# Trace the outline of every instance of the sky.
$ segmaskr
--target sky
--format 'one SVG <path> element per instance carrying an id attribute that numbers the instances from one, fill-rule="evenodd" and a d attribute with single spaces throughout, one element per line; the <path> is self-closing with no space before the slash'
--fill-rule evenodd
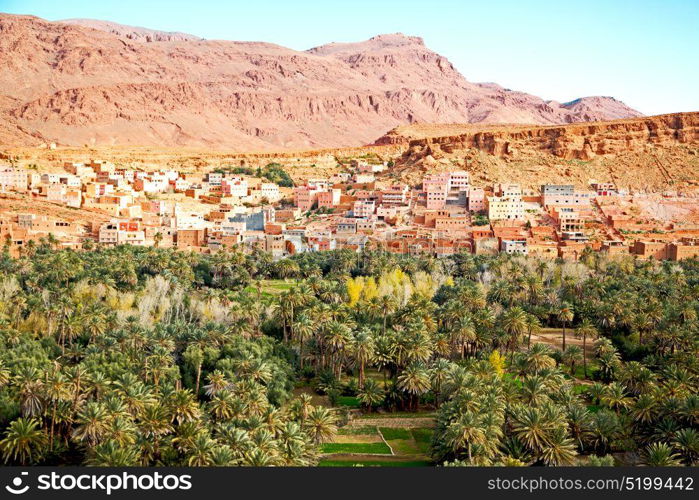
<path id="1" fill-rule="evenodd" d="M 73 18 L 92 18 L 168 31 L 180 31 L 211 39 L 269 42 L 300 50 L 331 42 L 361 41 L 378 34 L 399 32 L 422 37 L 427 47 L 448 58 L 467 79 L 473 82 L 494 82 L 508 88 L 563 102 L 589 95 L 613 96 L 645 114 L 699 110 L 699 0 L 520 0 L 400 0 L 354 0 L 350 1 L 318 0 L 122 0 L 118 1 L 40 0 L 0 0 L 0 12 L 35 15 L 50 20 Z"/>

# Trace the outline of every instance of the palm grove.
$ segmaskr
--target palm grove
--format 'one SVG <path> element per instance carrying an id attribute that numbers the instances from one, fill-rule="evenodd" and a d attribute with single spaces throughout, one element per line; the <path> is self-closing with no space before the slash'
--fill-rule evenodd
<path id="1" fill-rule="evenodd" d="M 337 251 L 298 255 L 274 262 L 266 253 L 233 250 L 206 255 L 154 248 L 90 248 L 80 252 L 56 249 L 50 240 L 28 247 L 18 260 L 2 255 L 0 287 L 0 453 L 7 464 L 307 466 L 318 464 L 321 443 L 329 441 L 349 417 L 346 411 L 314 404 L 310 395 L 293 389 L 305 385 L 336 403 L 341 395 L 356 396 L 364 411 L 437 412 L 432 452 L 436 465 L 537 465 L 614 464 L 693 465 L 699 457 L 698 335 L 699 261 L 675 263 L 606 258 L 586 252 L 579 262 L 545 262 L 522 257 L 458 255 L 444 259 L 393 256 L 379 251 Z M 563 333 L 561 350 L 531 339 L 550 327 Z M 266 293 L 268 279 L 286 280 L 289 286 L 281 293 Z"/>

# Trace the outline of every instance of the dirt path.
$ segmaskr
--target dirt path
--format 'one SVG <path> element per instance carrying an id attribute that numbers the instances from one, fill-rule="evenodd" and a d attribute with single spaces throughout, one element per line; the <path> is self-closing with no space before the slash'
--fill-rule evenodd
<path id="1" fill-rule="evenodd" d="M 552 346 L 561 352 L 563 338 L 562 329 L 544 329 L 538 334 L 532 334 L 532 343 L 543 343 Z M 572 329 L 566 329 L 566 346 L 574 345 L 579 346 L 582 350 L 583 344 L 582 339 L 576 338 Z M 594 356 L 594 342 L 588 339 L 586 349 L 586 357 L 589 359 Z"/>

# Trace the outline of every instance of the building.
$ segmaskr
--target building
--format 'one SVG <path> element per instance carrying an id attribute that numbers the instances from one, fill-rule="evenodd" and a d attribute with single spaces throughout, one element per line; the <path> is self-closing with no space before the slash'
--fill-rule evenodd
<path id="1" fill-rule="evenodd" d="M 580 192 L 575 190 L 573 185 L 545 185 L 541 187 L 542 203 L 545 208 L 556 205 L 573 206 L 589 206 L 591 197 L 590 192 Z"/>
<path id="2" fill-rule="evenodd" d="M 447 205 L 454 205 L 467 206 L 468 193 L 470 186 L 470 174 L 465 171 L 455 171 L 425 176 L 423 180 L 422 187 L 425 194 L 426 206 L 429 209 L 440 209 Z"/>
<path id="3" fill-rule="evenodd" d="M 26 191 L 28 187 L 28 174 L 26 170 L 7 167 L 0 167 L 0 191 L 6 191 L 10 190 L 15 191 Z"/>
<path id="4" fill-rule="evenodd" d="M 376 207 L 374 200 L 361 200 L 354 202 L 352 213 L 353 217 L 358 218 L 368 218 L 374 215 Z"/>
<path id="5" fill-rule="evenodd" d="M 337 233 L 349 233 L 353 234 L 357 232 L 357 223 L 355 219 L 343 219 L 337 222 Z"/>
<path id="6" fill-rule="evenodd" d="M 206 243 L 206 229 L 178 229 L 176 233 L 176 247 L 182 249 L 196 247 L 203 247 Z"/>
<path id="7" fill-rule="evenodd" d="M 524 207 L 521 188 L 518 184 L 498 184 L 495 188 L 495 196 L 487 196 L 485 204 L 489 220 L 522 220 L 524 217 Z"/>
<path id="8" fill-rule="evenodd" d="M 316 205 L 318 194 L 327 190 L 325 187 L 321 187 L 318 185 L 307 185 L 303 186 L 298 186 L 294 188 L 294 205 L 304 212 L 311 210 Z"/>
<path id="9" fill-rule="evenodd" d="M 549 208 L 549 213 L 557 224 L 557 227 L 560 232 L 582 232 L 584 228 L 584 223 L 579 212 L 575 208 L 568 206 L 554 206 Z"/>
<path id="10" fill-rule="evenodd" d="M 232 215 L 227 218 L 227 223 L 245 223 L 245 231 L 264 231 L 265 224 L 272 221 L 265 215 L 265 213 L 262 209 L 261 211 L 250 213 L 245 213 Z"/>
<path id="11" fill-rule="evenodd" d="M 518 254 L 527 255 L 527 243 L 526 239 L 515 239 L 513 240 L 501 240 L 500 245 L 500 251 L 504 253 L 511 254 Z"/>
<path id="12" fill-rule="evenodd" d="M 467 201 L 467 207 L 470 212 L 480 212 L 486 210 L 485 191 L 481 188 L 470 187 L 468 192 Z"/>
<path id="13" fill-rule="evenodd" d="M 113 220 L 109 222 L 102 224 L 99 229 L 98 240 L 100 244 L 111 246 L 125 244 L 144 246 L 146 241 L 145 232 L 138 221 L 123 221 Z"/>
<path id="14" fill-rule="evenodd" d="M 699 257 L 699 238 L 684 238 L 678 243 L 670 243 L 668 250 L 668 258 L 671 260 L 676 261 L 688 258 Z"/>
<path id="15" fill-rule="evenodd" d="M 403 205 L 407 203 L 409 190 L 408 185 L 397 184 L 393 184 L 385 189 L 381 190 L 378 194 L 380 203 L 383 205 Z"/>
<path id="16" fill-rule="evenodd" d="M 271 183 L 261 183 L 259 192 L 261 197 L 266 200 L 270 203 L 275 203 L 281 199 L 279 187 L 276 183 Z"/>
<path id="17" fill-rule="evenodd" d="M 329 209 L 337 207 L 339 205 L 341 198 L 342 189 L 329 189 L 331 190 L 319 192 L 316 199 L 318 208 L 322 208 Z"/>
<path id="18" fill-rule="evenodd" d="M 669 246 L 666 242 L 656 241 L 642 241 L 635 241 L 631 249 L 631 252 L 640 258 L 643 259 L 653 258 L 657 260 L 667 260 L 669 257 Z"/>

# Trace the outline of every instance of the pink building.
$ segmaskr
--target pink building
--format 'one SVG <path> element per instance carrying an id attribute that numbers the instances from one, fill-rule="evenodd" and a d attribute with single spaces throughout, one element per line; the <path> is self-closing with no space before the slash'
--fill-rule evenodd
<path id="1" fill-rule="evenodd" d="M 464 193 L 468 192 L 470 180 L 470 176 L 468 172 L 464 171 L 455 171 L 438 174 L 428 175 L 423 180 L 423 187 L 426 197 L 426 205 L 428 209 L 441 209 L 448 204 L 453 205 L 465 205 L 466 200 Z"/>
<path id="2" fill-rule="evenodd" d="M 355 218 L 369 218 L 374 214 L 375 210 L 375 202 L 372 200 L 362 200 L 354 202 L 353 207 L 352 213 Z"/>
<path id="3" fill-rule="evenodd" d="M 474 212 L 484 211 L 486 207 L 485 202 L 485 192 L 483 188 L 477 188 L 471 187 L 468 192 L 468 210 Z"/>
<path id="4" fill-rule="evenodd" d="M 437 188 L 447 190 L 449 189 L 450 179 L 450 175 L 447 171 L 446 173 L 426 175 L 423 179 L 422 187 L 424 191 L 426 191 Z"/>
<path id="5" fill-rule="evenodd" d="M 28 180 L 27 171 L 23 169 L 5 168 L 0 171 L 0 189 L 3 190 L 9 189 L 21 191 L 26 191 L 28 186 Z"/>
<path id="6" fill-rule="evenodd" d="M 317 195 L 317 202 L 319 208 L 331 208 L 335 207 L 339 204 L 341 197 L 341 189 L 332 189 L 328 191 L 319 192 Z"/>
<path id="7" fill-rule="evenodd" d="M 299 186 L 294 189 L 294 205 L 303 211 L 311 210 L 317 200 L 319 193 L 326 191 L 313 186 Z"/>
<path id="8" fill-rule="evenodd" d="M 470 181 L 470 174 L 465 171 L 454 171 L 449 174 L 449 191 L 466 191 L 469 189 Z"/>
<path id="9" fill-rule="evenodd" d="M 408 194 L 408 185 L 394 184 L 387 189 L 383 190 L 378 193 L 380 202 L 385 205 L 402 205 L 407 202 Z"/>

